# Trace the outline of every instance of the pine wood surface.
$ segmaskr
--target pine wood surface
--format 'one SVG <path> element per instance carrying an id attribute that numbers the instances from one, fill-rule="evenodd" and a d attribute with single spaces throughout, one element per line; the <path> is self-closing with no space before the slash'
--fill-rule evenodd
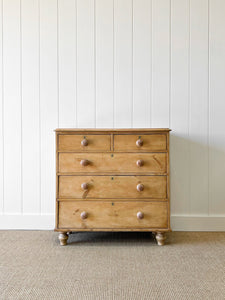
<path id="1" fill-rule="evenodd" d="M 165 174 L 167 171 L 167 153 L 105 153 L 101 152 L 99 153 L 59 153 L 59 172 L 63 173 L 64 172 L 94 173 L 97 172 L 122 173 L 128 173 L 128 172 L 136 174 L 140 173 L 145 174 L 149 173 Z M 142 159 L 143 163 L 142 167 L 137 166 L 137 161 Z M 87 160 L 88 162 L 87 166 L 82 166 L 81 163 L 82 160 Z"/>
<path id="2" fill-rule="evenodd" d="M 55 230 L 61 232 L 59 237 L 61 245 L 66 245 L 69 231 L 150 231 L 155 232 L 158 245 L 163 245 L 165 240 L 164 232 L 170 231 L 170 195 L 169 172 L 169 129 L 164 129 L 81 129 L 56 129 L 56 226 Z"/>
<path id="3" fill-rule="evenodd" d="M 69 198 L 84 199 L 95 198 L 99 199 L 110 198 L 140 199 L 147 198 L 167 198 L 167 176 L 59 176 L 59 198 Z M 137 188 L 138 184 L 143 185 L 144 189 L 143 191 L 138 191 Z M 83 183 L 87 183 L 87 189 L 83 190 L 81 186 Z"/>
<path id="4" fill-rule="evenodd" d="M 100 228 L 162 228 L 168 228 L 167 219 L 167 203 L 163 202 L 129 202 L 121 202 L 87 201 L 84 202 L 80 201 L 67 202 L 63 201 L 59 203 L 59 227 L 62 228 Z M 142 211 L 144 215 L 143 219 L 137 219 L 137 213 Z M 82 211 L 87 213 L 87 218 L 83 220 L 81 216 Z"/>

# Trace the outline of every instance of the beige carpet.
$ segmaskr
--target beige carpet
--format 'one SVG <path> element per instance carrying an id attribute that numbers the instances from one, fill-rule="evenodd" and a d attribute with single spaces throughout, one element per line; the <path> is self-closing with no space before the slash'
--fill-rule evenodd
<path id="1" fill-rule="evenodd" d="M 69 245 L 64 247 L 58 245 L 57 233 L 50 231 L 0 231 L 0 299 L 24 300 L 29 299 L 48 300 L 69 299 L 93 300 L 122 299 L 201 299 L 225 299 L 225 233 L 190 233 L 174 232 L 167 235 L 167 245 L 159 248 L 149 233 L 75 233 L 68 239 Z"/>

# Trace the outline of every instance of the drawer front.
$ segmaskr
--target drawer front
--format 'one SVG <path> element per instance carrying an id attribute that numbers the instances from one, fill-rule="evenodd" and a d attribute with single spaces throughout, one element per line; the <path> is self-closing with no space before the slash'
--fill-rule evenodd
<path id="1" fill-rule="evenodd" d="M 111 153 L 59 153 L 59 172 L 67 172 L 76 173 L 91 172 L 130 173 L 154 173 L 165 174 L 167 171 L 167 154 L 165 153 Z"/>
<path id="2" fill-rule="evenodd" d="M 167 148 L 167 144 L 166 135 L 164 134 L 155 134 L 153 135 L 114 135 L 114 151 L 133 151 L 138 152 L 157 151 L 165 151 Z"/>
<path id="3" fill-rule="evenodd" d="M 59 222 L 58 227 L 63 229 L 64 228 L 78 229 L 99 228 L 157 228 L 167 229 L 168 225 L 167 203 L 165 202 L 114 202 L 104 202 L 98 201 L 94 202 L 88 201 L 83 202 L 79 201 L 61 201 L 59 204 Z"/>
<path id="4" fill-rule="evenodd" d="M 58 138 L 58 150 L 61 151 L 80 151 L 84 152 L 93 151 L 110 151 L 111 143 L 111 136 L 109 135 L 59 135 Z"/>
<path id="5" fill-rule="evenodd" d="M 92 198 L 105 199 L 121 198 L 126 199 L 144 199 L 144 198 L 148 199 L 152 198 L 157 199 L 163 199 L 167 198 L 167 176 L 59 176 L 59 199 L 65 198 L 88 199 Z"/>

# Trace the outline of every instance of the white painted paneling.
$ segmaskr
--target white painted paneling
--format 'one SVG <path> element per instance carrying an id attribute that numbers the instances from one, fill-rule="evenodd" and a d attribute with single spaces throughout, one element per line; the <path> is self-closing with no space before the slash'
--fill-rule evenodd
<path id="1" fill-rule="evenodd" d="M 3 184 L 4 176 L 4 147 L 3 142 L 4 138 L 3 133 L 3 116 L 4 118 L 3 109 L 3 33 L 2 35 L 3 31 L 2 32 L 3 26 L 3 22 L 0 22 L 0 213 L 3 213 L 4 205 L 4 182 Z M 3 0 L 0 0 L 0 20 L 3 20 L 2 7 L 3 9 Z"/>
<path id="2" fill-rule="evenodd" d="M 225 186 L 224 182 L 225 176 L 225 118 L 225 83 L 224 85 L 225 76 L 225 1 L 221 0 L 215 0 L 210 2 L 210 13 L 209 20 L 210 18 L 209 46 L 210 55 L 209 59 L 210 65 L 210 81 L 209 85 L 210 93 L 210 111 L 209 115 L 210 125 L 209 129 L 210 153 L 209 159 L 210 165 L 210 201 L 209 214 L 225 214 Z"/>
<path id="3" fill-rule="evenodd" d="M 95 14 L 94 16 L 95 8 L 95 1 L 91 0 L 77 0 L 77 126 L 83 128 L 90 128 L 95 127 L 96 123 L 96 106 L 95 108 L 96 100 L 95 77 Z"/>
<path id="4" fill-rule="evenodd" d="M 76 0 L 58 0 L 58 49 L 59 87 L 59 127 L 71 128 L 76 126 L 76 12 Z"/>
<path id="5" fill-rule="evenodd" d="M 132 127 L 133 106 L 132 79 L 133 60 L 132 33 L 133 29 L 132 22 L 133 9 L 131 0 L 114 0 L 114 126 L 122 128 L 127 127 Z"/>
<path id="6" fill-rule="evenodd" d="M 190 105 L 189 132 L 190 154 L 190 194 L 189 198 L 190 204 L 190 214 L 208 214 L 208 177 L 209 173 L 208 164 L 208 86 L 208 1 L 202 0 L 191 0 L 190 5 Z"/>
<path id="7" fill-rule="evenodd" d="M 134 0 L 133 3 L 133 109 L 133 127 L 139 128 L 140 127 L 144 128 L 149 126 L 150 107 L 151 99 L 151 24 L 151 19 L 152 15 L 151 6 L 151 1 L 147 0 Z"/>
<path id="8" fill-rule="evenodd" d="M 189 145 L 188 141 L 189 121 L 189 43 L 189 0 L 172 0 L 171 3 L 171 109 L 171 127 L 173 130 L 173 134 L 171 137 L 171 167 L 172 171 L 171 182 L 171 208 L 173 214 L 189 214 L 189 198 L 190 192 L 189 187 L 190 183 L 189 164 Z"/>
<path id="9" fill-rule="evenodd" d="M 35 213 L 39 210 L 40 202 L 40 141 L 39 137 L 40 133 L 39 129 L 40 125 L 39 118 L 40 118 L 39 101 L 39 5 L 38 0 L 21 0 L 21 47 L 22 51 L 21 60 L 21 78 L 22 82 L 21 86 L 22 90 L 22 165 L 22 189 L 23 203 L 22 205 L 23 213 Z"/>
<path id="10" fill-rule="evenodd" d="M 3 65 L 4 79 L 3 83 L 4 97 L 4 213 L 21 213 L 22 209 L 22 203 L 21 199 L 22 195 L 21 190 L 22 181 L 21 166 L 21 68 L 21 54 L 20 31 L 20 0 L 8 0 L 3 2 L 3 53 L 4 61 Z"/>
<path id="11" fill-rule="evenodd" d="M 169 121 L 170 115 L 169 111 L 170 107 L 170 0 L 152 0 L 152 97 L 150 117 L 151 123 L 149 124 L 153 127 L 169 127 Z"/>
<path id="12" fill-rule="evenodd" d="M 224 131 L 225 93 L 225 2 L 220 0 L 0 0 L 0 215 L 0 228 L 42 228 L 53 228 L 54 224 L 53 218 L 55 202 L 55 139 L 53 130 L 57 127 L 161 127 L 171 127 L 171 200 L 172 228 L 176 230 L 225 230 L 225 184 L 225 135 Z"/>
<path id="13" fill-rule="evenodd" d="M 41 184 L 41 194 L 40 209 L 42 214 L 52 213 L 54 211 L 55 185 L 55 140 L 53 129 L 58 127 L 58 92 L 57 59 L 57 2 L 53 0 L 40 0 L 40 107 L 41 111 L 40 116 L 41 155 L 41 172 L 40 176 Z"/>
<path id="14" fill-rule="evenodd" d="M 96 0 L 96 127 L 101 128 L 108 128 L 113 127 L 113 110 L 114 92 L 113 88 L 114 86 L 113 82 L 114 70 L 114 44 L 113 25 L 114 19 L 113 4 L 113 0 Z"/>

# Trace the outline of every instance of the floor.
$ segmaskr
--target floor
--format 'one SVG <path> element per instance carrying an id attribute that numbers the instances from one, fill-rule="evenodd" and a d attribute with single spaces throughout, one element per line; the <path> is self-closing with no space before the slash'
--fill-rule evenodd
<path id="1" fill-rule="evenodd" d="M 167 234 L 167 244 L 162 247 L 157 246 L 155 241 L 150 233 L 109 233 L 105 232 L 93 233 L 75 233 L 69 237 L 67 246 L 59 246 L 56 232 L 50 231 L 0 231 L 1 244 L 0 249 L 0 299 L 6 300 L 29 299 L 48 300 L 73 299 L 85 300 L 130 299 L 174 299 L 201 299 L 220 300 L 225 299 L 225 232 L 218 233 L 174 232 Z"/>

